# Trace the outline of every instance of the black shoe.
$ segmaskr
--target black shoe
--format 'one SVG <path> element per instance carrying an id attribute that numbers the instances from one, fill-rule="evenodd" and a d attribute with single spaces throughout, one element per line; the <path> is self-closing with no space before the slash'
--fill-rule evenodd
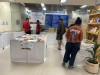
<path id="1" fill-rule="evenodd" d="M 62 67 L 65 67 L 66 63 L 64 61 L 62 64 Z"/>
<path id="2" fill-rule="evenodd" d="M 70 69 L 71 70 L 75 67 L 72 66 L 68 66 L 67 69 L 68 71 Z"/>

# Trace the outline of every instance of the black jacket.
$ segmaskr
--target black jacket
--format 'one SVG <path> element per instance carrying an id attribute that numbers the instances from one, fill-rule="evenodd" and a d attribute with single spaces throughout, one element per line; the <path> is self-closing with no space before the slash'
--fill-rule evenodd
<path id="1" fill-rule="evenodd" d="M 62 22 L 62 24 L 60 23 L 57 30 L 57 34 L 63 35 L 66 31 L 66 27 L 65 26 Z"/>

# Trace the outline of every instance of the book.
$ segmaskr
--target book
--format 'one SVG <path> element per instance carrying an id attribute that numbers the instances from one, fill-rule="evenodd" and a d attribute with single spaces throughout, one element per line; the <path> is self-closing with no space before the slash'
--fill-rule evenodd
<path id="1" fill-rule="evenodd" d="M 90 21 L 90 23 L 93 23 L 94 19 L 93 17 Z"/>
<path id="2" fill-rule="evenodd" d="M 97 27 L 95 27 L 93 31 L 93 33 L 96 33 L 97 29 Z"/>
<path id="3" fill-rule="evenodd" d="M 97 23 L 100 23 L 100 18 L 99 16 Z"/>
<path id="4" fill-rule="evenodd" d="M 92 33 L 96 33 L 96 35 L 99 31 L 99 27 L 91 27 L 87 30 Z"/>
<path id="5" fill-rule="evenodd" d="M 97 17 L 93 19 L 93 23 L 97 23 L 98 19 L 98 17 Z"/>

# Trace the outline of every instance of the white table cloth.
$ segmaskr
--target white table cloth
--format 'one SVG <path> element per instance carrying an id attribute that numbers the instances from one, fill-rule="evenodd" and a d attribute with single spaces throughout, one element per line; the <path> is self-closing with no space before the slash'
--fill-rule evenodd
<path id="1" fill-rule="evenodd" d="M 76 67 L 77 66 L 85 66 L 86 58 L 87 57 L 91 57 L 91 54 L 86 50 L 88 49 L 92 51 L 93 49 L 91 48 L 95 45 L 91 44 L 88 44 L 83 41 L 81 45 L 81 49 L 80 50 L 77 54 L 75 62 Z"/>
<path id="2" fill-rule="evenodd" d="M 0 50 L 2 50 L 4 48 L 8 47 L 10 44 L 10 40 L 12 40 L 16 37 L 21 36 L 25 33 L 23 32 L 3 32 L 5 33 L 0 33 Z"/>
<path id="3" fill-rule="evenodd" d="M 22 30 L 22 32 L 13 32 L 14 36 L 14 38 L 24 35 L 25 34 Z"/>
<path id="4" fill-rule="evenodd" d="M 11 57 L 11 61 L 14 62 L 30 62 L 41 63 L 45 62 L 46 58 L 46 42 L 34 42 L 33 45 L 33 49 L 28 50 L 30 49 L 22 49 L 21 46 L 21 42 L 17 40 L 11 40 L 11 47 L 10 45 L 11 49 L 10 51 Z"/>
<path id="5" fill-rule="evenodd" d="M 3 48 L 3 33 L 0 33 L 0 50 L 4 49 Z"/>

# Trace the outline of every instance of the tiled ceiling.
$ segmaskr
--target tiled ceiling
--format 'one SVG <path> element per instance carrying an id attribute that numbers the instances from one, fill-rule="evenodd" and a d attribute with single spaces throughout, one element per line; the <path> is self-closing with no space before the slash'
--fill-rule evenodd
<path id="1" fill-rule="evenodd" d="M 47 11 L 64 11 L 62 10 L 67 9 L 67 11 L 73 11 L 71 10 L 75 11 L 76 9 L 80 9 L 80 6 L 67 5 L 57 5 L 49 4 L 45 4 L 45 5 L 47 9 Z M 26 8 L 27 7 L 31 10 L 38 10 L 42 11 L 42 8 L 40 4 L 35 4 L 25 3 Z"/>
<path id="2" fill-rule="evenodd" d="M 96 4 L 96 0 L 66 0 L 68 1 L 64 4 L 69 5 L 85 5 L 94 6 Z M 39 3 L 52 4 L 60 4 L 60 0 L 15 0 L 15 2 L 19 2 L 28 3 L 36 3 L 41 4 Z M 9 0 L 0 0 L 0 2 L 7 2 L 11 0 Z"/>

